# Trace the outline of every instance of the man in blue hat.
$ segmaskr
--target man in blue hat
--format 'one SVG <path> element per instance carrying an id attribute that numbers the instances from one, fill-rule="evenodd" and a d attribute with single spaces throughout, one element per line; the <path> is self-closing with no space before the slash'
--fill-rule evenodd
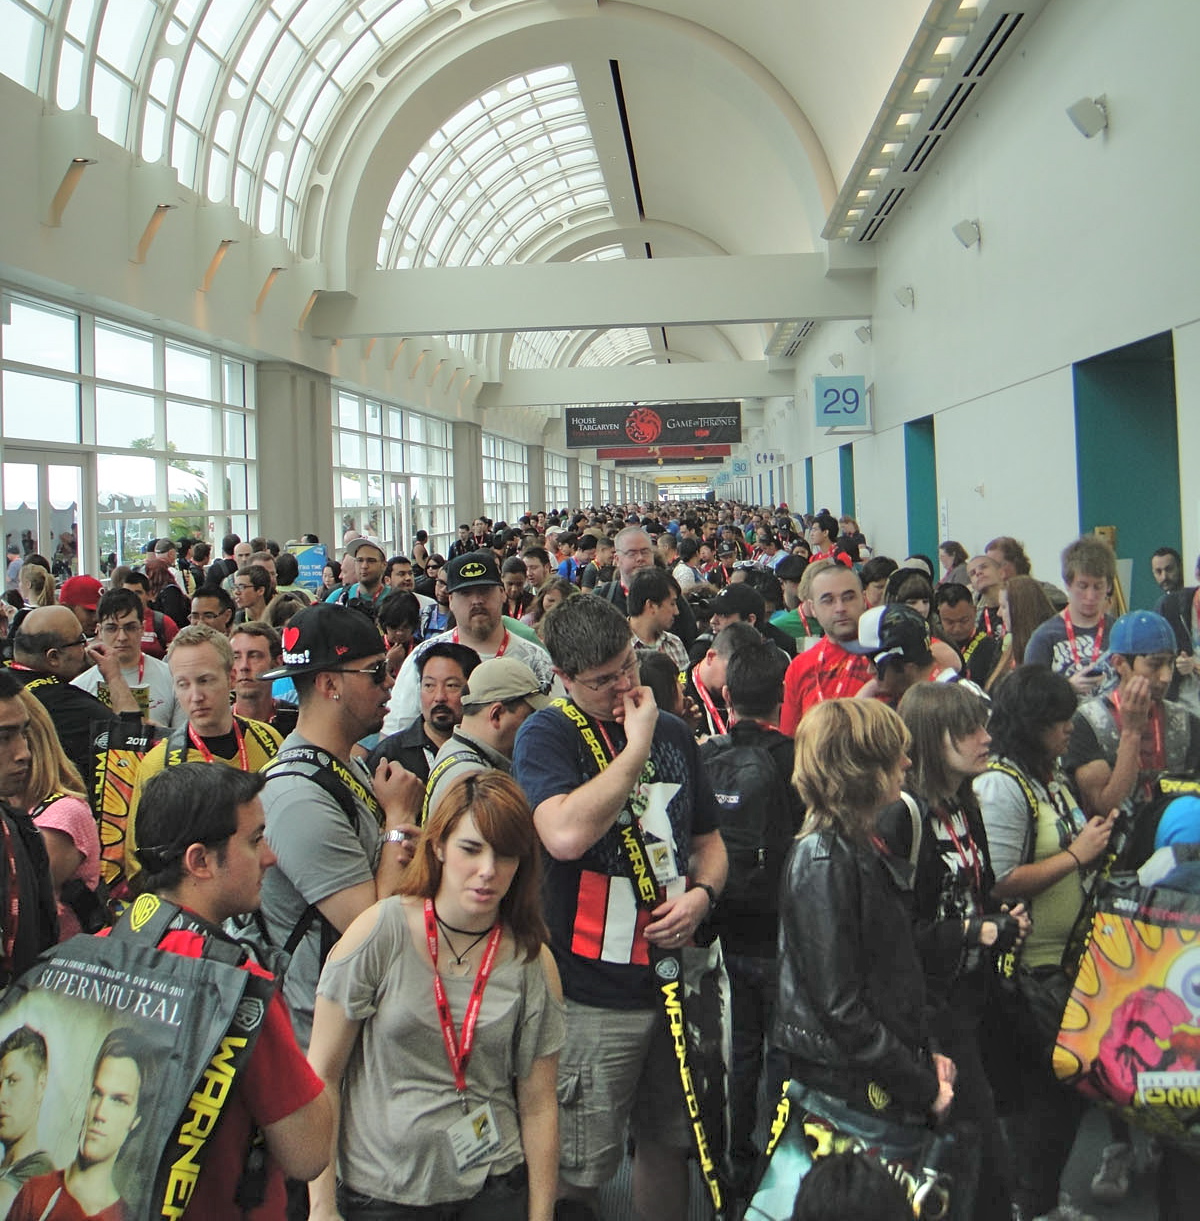
<path id="1" fill-rule="evenodd" d="M 1085 812 L 1092 817 L 1105 817 L 1118 806 L 1136 818 L 1137 810 L 1149 799 L 1154 782 L 1162 773 L 1195 774 L 1200 767 L 1200 719 L 1180 704 L 1165 698 L 1173 676 L 1176 648 L 1174 633 L 1166 619 L 1151 611 L 1137 610 L 1120 617 L 1111 629 L 1109 661 L 1120 682 L 1114 691 L 1083 701 L 1075 714 L 1070 746 L 1064 760 L 1065 769 L 1075 780 Z"/>

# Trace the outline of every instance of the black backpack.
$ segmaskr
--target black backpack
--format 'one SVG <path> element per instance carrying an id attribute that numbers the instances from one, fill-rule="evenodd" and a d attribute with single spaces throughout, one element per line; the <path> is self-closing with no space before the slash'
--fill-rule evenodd
<path id="1" fill-rule="evenodd" d="M 719 905 L 728 914 L 748 913 L 763 914 L 778 912 L 778 893 L 786 854 L 803 819 L 803 807 L 789 780 L 791 743 L 780 734 L 762 730 L 756 725 L 741 723 L 732 727 L 729 735 L 709 737 L 700 747 L 702 761 L 715 793 L 720 815 L 720 829 L 728 857 L 728 876 Z M 773 752 L 770 744 L 780 738 L 785 747 Z"/>

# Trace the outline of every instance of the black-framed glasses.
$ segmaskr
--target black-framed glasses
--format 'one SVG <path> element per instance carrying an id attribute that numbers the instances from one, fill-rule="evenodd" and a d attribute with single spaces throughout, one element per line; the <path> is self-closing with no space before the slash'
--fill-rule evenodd
<path id="1" fill-rule="evenodd" d="M 342 673 L 366 675 L 370 677 L 375 685 L 381 685 L 389 675 L 388 665 L 385 657 L 370 667 L 364 668 L 334 668 L 333 672 Z"/>
<path id="2" fill-rule="evenodd" d="M 86 635 L 81 633 L 79 638 L 60 643 L 54 647 L 60 651 L 64 651 L 74 647 L 82 647 L 86 648 L 89 643 L 89 639 Z"/>

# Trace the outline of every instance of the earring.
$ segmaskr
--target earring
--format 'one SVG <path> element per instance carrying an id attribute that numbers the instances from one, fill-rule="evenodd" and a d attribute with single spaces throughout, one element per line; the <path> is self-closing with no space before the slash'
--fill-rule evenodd
<path id="1" fill-rule="evenodd" d="M 332 693 L 331 698 L 335 701 L 340 700 L 340 693 Z"/>

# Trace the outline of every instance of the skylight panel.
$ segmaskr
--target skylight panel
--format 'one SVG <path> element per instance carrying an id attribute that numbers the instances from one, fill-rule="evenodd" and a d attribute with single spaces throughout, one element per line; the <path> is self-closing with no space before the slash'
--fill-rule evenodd
<path id="1" fill-rule="evenodd" d="M 127 79 L 132 80 L 135 76 L 144 51 L 152 22 L 157 10 L 150 0 L 107 0 L 97 43 L 97 56 Z"/>
<path id="2" fill-rule="evenodd" d="M 238 0 L 211 0 L 199 29 L 199 38 L 221 58 L 225 58 L 232 47 L 247 14 L 246 5 Z"/>
<path id="3" fill-rule="evenodd" d="M 11 0 L 0 0 L 0 26 L 5 30 L 5 37 L 0 42 L 0 73 L 31 91 L 36 91 L 45 35 L 45 25 L 33 14 Z"/>

